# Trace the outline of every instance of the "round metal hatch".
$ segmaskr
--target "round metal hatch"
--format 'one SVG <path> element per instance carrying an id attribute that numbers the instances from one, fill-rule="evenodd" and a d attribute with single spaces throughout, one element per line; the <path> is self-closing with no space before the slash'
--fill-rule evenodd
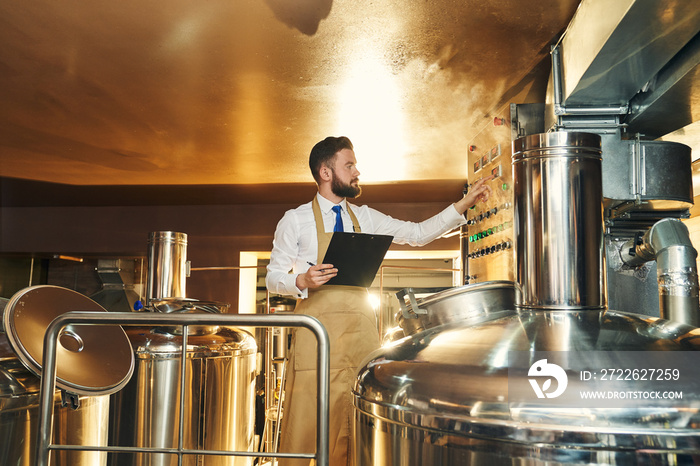
<path id="1" fill-rule="evenodd" d="M 71 393 L 89 396 L 104 395 L 116 392 L 128 382 L 134 370 L 134 356 L 130 341 L 121 327 L 112 325 L 68 325 L 61 331 L 56 349 L 57 359 L 56 386 Z M 37 375 L 42 375 L 43 341 L 47 327 L 57 317 L 69 311 L 106 311 L 100 305 L 78 292 L 55 286 L 42 285 L 26 288 L 13 295 L 5 307 L 3 319 L 4 327 L 12 347 L 24 365 Z"/>

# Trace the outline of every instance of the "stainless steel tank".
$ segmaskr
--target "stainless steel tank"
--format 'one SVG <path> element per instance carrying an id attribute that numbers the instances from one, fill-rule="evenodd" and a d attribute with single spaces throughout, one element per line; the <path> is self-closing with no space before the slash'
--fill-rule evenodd
<path id="1" fill-rule="evenodd" d="M 181 326 L 150 328 L 132 328 L 127 332 L 136 358 L 134 375 L 128 385 L 113 397 L 111 443 L 121 446 L 176 448 L 181 440 L 186 450 L 252 451 L 254 446 L 256 356 L 257 346 L 254 337 L 244 330 L 214 325 L 190 325 L 188 329 L 184 380 L 183 401 L 181 394 L 183 337 Z M 229 304 L 185 298 L 187 234 L 165 231 L 150 233 L 148 256 L 147 311 L 170 313 L 219 313 L 228 311 Z M 178 457 L 167 453 L 114 454 L 111 465 L 148 466 L 178 465 Z M 194 454 L 184 456 L 183 465 L 212 466 L 241 466 L 253 464 L 249 457 Z"/>
<path id="2" fill-rule="evenodd" d="M 605 309 L 605 275 L 601 154 L 601 138 L 595 134 L 570 132 L 555 132 L 534 135 L 518 139 L 513 143 L 514 209 L 516 280 L 522 287 L 522 307 L 541 310 L 554 309 Z"/>
<path id="3" fill-rule="evenodd" d="M 561 406 L 547 401 L 515 398 L 519 391 L 534 388 L 527 372 L 511 372 L 512 361 L 520 357 L 531 372 L 546 354 L 568 359 L 572 364 L 592 360 L 599 368 L 617 368 L 622 353 L 651 359 L 657 352 L 675 359 L 696 361 L 694 352 L 700 350 L 700 329 L 646 316 L 606 310 L 599 136 L 574 133 L 570 134 L 539 135 L 514 142 L 516 256 L 518 288 L 514 309 L 491 309 L 496 318 L 474 323 L 467 319 L 451 321 L 419 331 L 386 346 L 369 356 L 360 370 L 353 392 L 355 411 L 355 456 L 357 465 L 491 465 L 650 464 L 668 465 L 693 464 L 700 450 L 700 399 L 690 398 L 674 406 L 657 399 L 625 399 L 611 406 Z M 591 383 L 600 388 L 604 382 L 569 377 L 567 390 L 578 394 Z M 470 315 L 468 290 L 456 306 L 463 306 L 462 315 Z M 654 390 L 654 382 L 636 381 L 638 389 L 645 393 Z"/>
<path id="4" fill-rule="evenodd" d="M 199 326 L 189 332 L 186 352 L 183 419 L 183 447 L 189 449 L 231 451 L 254 451 L 254 412 L 257 345 L 252 335 L 235 327 Z M 127 332 L 136 356 L 134 376 L 126 387 L 112 397 L 113 408 L 112 443 L 123 446 L 176 448 L 179 442 L 182 335 L 173 328 L 130 328 Z M 149 466 L 178 465 L 177 455 L 147 454 L 116 454 L 111 464 Z M 202 455 L 184 456 L 183 465 L 212 466 L 240 466 L 252 464 L 252 459 L 245 457 Z M 187 313 L 198 305 L 194 300 L 186 300 L 183 308 Z M 173 300 L 167 306 L 169 312 L 178 312 Z M 212 303 L 203 303 L 204 307 L 211 308 Z"/>
<path id="5" fill-rule="evenodd" d="M 402 332 L 390 330 L 389 334 L 393 335 L 392 340 L 407 336 L 448 323 L 461 322 L 467 325 L 473 325 L 505 316 L 514 312 L 518 288 L 515 283 L 507 281 L 493 281 L 483 283 L 467 285 L 446 290 L 420 299 L 416 299 L 411 289 L 401 290 L 397 295 L 401 309 L 397 314 L 395 318 Z"/>
<path id="6" fill-rule="evenodd" d="M 691 464 L 698 451 L 700 407 L 692 402 L 681 408 L 669 408 L 646 400 L 617 408 L 580 409 L 551 407 L 538 404 L 509 404 L 508 354 L 513 350 L 536 355 L 536 351 L 636 351 L 657 350 L 696 351 L 700 349 L 697 329 L 629 314 L 597 311 L 573 312 L 524 312 L 470 327 L 454 323 L 424 331 L 381 349 L 360 370 L 354 391 L 356 434 L 355 445 L 356 465 L 498 465 L 643 464 L 670 465 Z M 566 346 L 558 339 L 558 335 L 567 335 Z M 580 383 L 569 378 L 570 390 Z"/>
<path id="7" fill-rule="evenodd" d="M 3 315 L 3 327 L 8 333 L 0 331 L 0 465 L 28 466 L 35 465 L 39 424 L 40 382 L 43 330 L 54 317 L 70 310 L 96 311 L 104 309 L 88 298 L 74 291 L 52 286 L 36 286 L 21 290 L 9 300 L 0 299 L 0 310 Z M 129 344 L 121 328 L 76 327 L 66 329 L 59 340 L 58 378 L 56 384 L 64 390 L 56 390 L 54 397 L 53 444 L 82 447 L 104 447 L 108 445 L 109 394 L 123 385 L 131 374 L 133 361 L 130 353 L 124 353 L 122 343 Z M 58 466 L 98 466 L 107 464 L 107 453 L 95 451 L 70 451 L 61 450 L 50 453 L 51 463 Z M 65 389 L 82 395 L 69 394 L 65 397 Z"/>
<path id="8" fill-rule="evenodd" d="M 23 366 L 12 350 L 5 335 L 0 332 L 0 465 L 31 466 L 35 464 L 36 441 L 38 429 L 40 379 Z M 61 406 L 60 390 L 55 396 L 54 423 L 53 436 L 57 443 L 64 445 L 80 445 L 107 446 L 109 396 L 80 397 L 80 406 L 76 409 Z M 61 452 L 52 452 L 52 464 L 59 466 L 90 466 L 106 464 L 106 454 L 98 452 Z"/>

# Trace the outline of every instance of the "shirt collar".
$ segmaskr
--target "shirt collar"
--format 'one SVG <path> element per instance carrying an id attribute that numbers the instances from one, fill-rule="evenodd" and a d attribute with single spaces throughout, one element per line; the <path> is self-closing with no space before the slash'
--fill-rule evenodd
<path id="1" fill-rule="evenodd" d="M 321 210 L 324 214 L 330 212 L 333 206 L 337 205 L 341 205 L 342 210 L 347 211 L 346 200 L 347 199 L 343 199 L 339 204 L 335 204 L 321 195 L 320 193 L 317 193 L 317 199 Z"/>

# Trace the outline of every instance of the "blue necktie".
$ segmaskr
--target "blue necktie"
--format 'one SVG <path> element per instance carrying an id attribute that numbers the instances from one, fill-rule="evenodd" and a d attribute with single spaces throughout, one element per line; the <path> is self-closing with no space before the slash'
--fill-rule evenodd
<path id="1" fill-rule="evenodd" d="M 342 223 L 341 212 L 341 207 L 337 205 L 332 207 L 332 209 L 336 214 L 336 219 L 334 228 L 333 232 L 344 232 L 343 221 Z"/>

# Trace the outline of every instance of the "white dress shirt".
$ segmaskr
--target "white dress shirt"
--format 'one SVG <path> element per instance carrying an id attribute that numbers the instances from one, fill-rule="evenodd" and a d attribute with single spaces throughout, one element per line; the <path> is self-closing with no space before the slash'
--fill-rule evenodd
<path id="1" fill-rule="evenodd" d="M 266 284 L 269 291 L 273 293 L 304 298 L 308 296 L 307 290 L 299 290 L 296 286 L 296 276 L 307 271 L 310 266 L 316 264 L 318 253 L 318 244 L 315 221 L 311 201 L 286 212 L 278 224 L 275 232 L 269 264 L 267 268 Z M 420 223 L 397 220 L 367 206 L 355 206 L 344 201 L 340 202 L 344 231 L 353 232 L 353 224 L 346 208 L 351 208 L 359 223 L 363 233 L 391 235 L 394 243 L 415 246 L 422 246 L 429 243 L 443 234 L 465 223 L 466 219 L 451 205 L 438 214 Z M 335 224 L 335 214 L 332 210 L 334 204 L 319 194 L 317 196 L 326 232 L 332 232 Z"/>

